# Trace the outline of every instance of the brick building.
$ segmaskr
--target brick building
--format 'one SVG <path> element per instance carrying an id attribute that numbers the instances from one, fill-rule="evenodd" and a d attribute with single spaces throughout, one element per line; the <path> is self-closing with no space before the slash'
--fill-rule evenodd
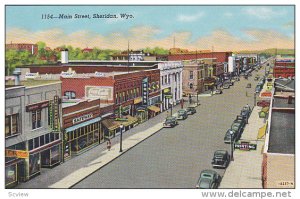
<path id="1" fill-rule="evenodd" d="M 188 54 L 170 54 L 168 57 L 168 61 L 172 61 L 187 60 L 199 59 L 206 58 L 216 58 L 216 62 L 228 62 L 228 57 L 231 56 L 232 56 L 232 52 L 204 52 L 206 53 Z"/>
<path id="2" fill-rule="evenodd" d="M 6 50 L 13 49 L 13 50 L 22 51 L 27 51 L 34 55 L 37 55 L 38 51 L 38 45 L 36 44 L 20 43 L 9 43 L 11 44 L 6 44 Z"/>
<path id="3" fill-rule="evenodd" d="M 296 60 L 288 58 L 290 59 L 276 59 L 275 62 L 273 69 L 273 76 L 276 78 L 282 77 L 283 78 L 294 78 L 295 76 L 295 61 Z"/>

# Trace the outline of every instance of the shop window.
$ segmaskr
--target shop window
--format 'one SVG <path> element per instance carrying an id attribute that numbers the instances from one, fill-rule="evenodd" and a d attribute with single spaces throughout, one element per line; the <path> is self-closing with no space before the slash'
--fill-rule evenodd
<path id="1" fill-rule="evenodd" d="M 16 177 L 17 175 L 16 170 L 17 172 L 16 168 L 17 168 L 16 164 L 13 165 L 5 167 L 5 184 L 8 185 L 13 183 L 17 181 L 17 177 Z"/>
<path id="2" fill-rule="evenodd" d="M 167 77 L 167 75 L 165 75 L 165 84 L 168 84 Z"/>
<path id="3" fill-rule="evenodd" d="M 59 146 L 60 145 L 57 145 L 51 148 L 51 165 L 58 163 L 60 161 Z"/>
<path id="4" fill-rule="evenodd" d="M 50 133 L 50 142 L 53 142 L 54 140 L 54 133 Z"/>
<path id="5" fill-rule="evenodd" d="M 74 152 L 78 151 L 77 140 L 73 140 L 71 143 L 71 151 L 76 151 Z"/>
<path id="6" fill-rule="evenodd" d="M 34 139 L 34 148 L 38 148 L 40 146 L 39 141 L 39 137 L 35 138 Z"/>
<path id="7" fill-rule="evenodd" d="M 33 149 L 34 149 L 33 143 L 33 139 L 32 139 L 28 141 L 29 149 L 29 151 Z"/>
<path id="8" fill-rule="evenodd" d="M 46 134 L 45 137 L 45 144 L 48 144 L 50 142 L 49 135 L 50 134 Z"/>
<path id="9" fill-rule="evenodd" d="M 31 176 L 39 172 L 40 170 L 40 157 L 39 153 L 35 153 L 37 154 L 33 154 L 29 156 L 29 175 Z"/>
<path id="10" fill-rule="evenodd" d="M 64 96 L 68 97 L 68 99 L 76 99 L 76 93 L 73 91 L 66 91 L 64 94 Z"/>
<path id="11" fill-rule="evenodd" d="M 189 73 L 189 78 L 190 80 L 194 79 L 193 75 L 193 71 L 189 71 L 190 75 Z"/>
<path id="12" fill-rule="evenodd" d="M 88 134 L 87 145 L 89 145 L 93 144 L 93 133 L 90 133 Z"/>
<path id="13" fill-rule="evenodd" d="M 55 137 L 55 140 L 59 140 L 59 133 L 54 133 Z"/>
<path id="14" fill-rule="evenodd" d="M 33 111 L 32 114 L 32 129 L 36 129 L 41 127 L 41 110 L 35 110 L 37 111 Z"/>
<path id="15" fill-rule="evenodd" d="M 45 140 L 45 136 L 43 135 L 41 136 L 40 137 L 40 146 L 43 146 L 45 143 L 44 138 Z"/>
<path id="16" fill-rule="evenodd" d="M 98 142 L 99 140 L 99 130 L 96 130 L 94 133 L 94 142 Z"/>
<path id="17" fill-rule="evenodd" d="M 84 149 L 87 145 L 87 137 L 85 136 L 83 136 L 79 138 L 78 141 L 78 150 L 80 150 Z"/>
<path id="18" fill-rule="evenodd" d="M 164 85 L 164 80 L 163 82 L 164 79 L 162 75 L 161 80 L 162 85 Z"/>
<path id="19" fill-rule="evenodd" d="M 19 134 L 19 127 L 18 129 L 19 121 L 19 114 L 14 114 L 12 115 L 6 116 L 5 119 L 5 137 L 13 136 L 14 135 Z"/>

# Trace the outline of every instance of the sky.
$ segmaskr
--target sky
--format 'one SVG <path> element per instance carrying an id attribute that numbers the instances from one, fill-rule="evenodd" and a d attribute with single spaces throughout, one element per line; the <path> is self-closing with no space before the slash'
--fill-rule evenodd
<path id="1" fill-rule="evenodd" d="M 6 43 L 34 43 L 42 41 L 52 48 L 64 45 L 71 45 L 75 47 L 83 48 L 87 47 L 91 48 L 95 47 L 105 49 L 118 49 L 123 50 L 127 49 L 128 41 L 131 49 L 139 49 L 149 47 L 161 47 L 167 49 L 174 47 L 195 50 L 233 51 L 240 50 L 258 50 L 270 48 L 294 48 L 294 6 L 177 6 L 99 6 L 95 5 L 91 6 L 49 6 L 5 6 L 5 12 Z M 115 15 L 119 18 L 93 18 L 94 14 L 104 15 L 105 14 Z M 57 18 L 47 19 L 42 18 L 46 15 L 56 17 L 62 15 L 73 17 L 70 19 L 61 19 Z M 75 18 L 75 14 L 82 15 L 89 15 L 90 18 Z M 121 14 L 127 14 L 131 16 L 127 19 L 121 18 Z"/>

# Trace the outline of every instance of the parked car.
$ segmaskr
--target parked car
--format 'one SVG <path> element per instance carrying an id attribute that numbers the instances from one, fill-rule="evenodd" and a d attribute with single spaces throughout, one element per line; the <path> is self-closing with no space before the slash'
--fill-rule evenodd
<path id="1" fill-rule="evenodd" d="M 231 127 L 231 129 L 234 133 L 235 135 L 234 142 L 238 141 L 240 139 L 243 132 L 243 129 L 241 123 L 233 123 Z"/>
<path id="2" fill-rule="evenodd" d="M 263 100 L 258 102 L 257 101 L 257 106 L 264 107 L 269 107 L 270 106 L 270 102 L 268 101 Z"/>
<path id="3" fill-rule="evenodd" d="M 248 83 L 246 87 L 247 88 L 251 88 L 251 83 Z"/>
<path id="4" fill-rule="evenodd" d="M 210 170 L 203 170 L 202 172 L 201 170 L 200 176 L 197 182 L 196 187 L 196 188 L 207 189 L 213 189 L 218 188 L 219 185 L 221 181 L 221 177 L 216 171 Z"/>
<path id="5" fill-rule="evenodd" d="M 170 116 L 169 118 L 168 116 L 163 124 L 163 127 L 170 127 L 168 128 L 172 127 L 171 128 L 177 125 L 178 123 L 177 119 L 175 118 L 177 117 Z"/>
<path id="6" fill-rule="evenodd" d="M 242 109 L 240 114 L 247 122 L 249 118 L 250 117 L 251 111 L 243 109 Z"/>
<path id="7" fill-rule="evenodd" d="M 223 84 L 223 88 L 225 89 L 229 89 L 230 88 L 230 84 Z"/>
<path id="8" fill-rule="evenodd" d="M 230 156 L 228 152 L 229 151 L 223 150 L 218 150 L 214 152 L 214 155 L 211 163 L 212 163 L 213 168 L 226 168 L 229 164 L 230 160 Z"/>
<path id="9" fill-rule="evenodd" d="M 222 94 L 222 90 L 220 89 L 216 89 L 214 92 L 214 94 Z"/>
<path id="10" fill-rule="evenodd" d="M 180 120 L 185 120 L 188 116 L 187 111 L 184 109 L 180 109 L 179 111 L 178 109 L 177 115 L 177 119 Z"/>
<path id="11" fill-rule="evenodd" d="M 192 115 L 192 114 L 196 113 L 196 106 L 189 106 L 189 108 L 188 106 L 186 110 L 188 115 Z"/>
<path id="12" fill-rule="evenodd" d="M 261 87 L 257 85 L 255 89 L 256 94 L 257 93 L 260 93 L 261 89 Z"/>
<path id="13" fill-rule="evenodd" d="M 232 136 L 232 140 L 234 143 L 237 135 L 237 132 L 231 129 L 228 129 L 225 134 L 224 139 L 224 143 L 226 144 L 230 144 L 231 142 L 231 136 L 230 132 L 232 131 L 233 132 Z"/>
<path id="14" fill-rule="evenodd" d="M 238 123 L 240 124 L 242 129 L 244 129 L 244 128 L 246 124 L 246 120 L 242 117 L 244 116 L 237 116 L 235 120 L 234 119 L 233 124 Z"/>

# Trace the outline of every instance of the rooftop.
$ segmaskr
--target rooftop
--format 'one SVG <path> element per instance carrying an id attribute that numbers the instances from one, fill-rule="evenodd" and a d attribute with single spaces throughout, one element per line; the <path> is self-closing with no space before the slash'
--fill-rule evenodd
<path id="1" fill-rule="evenodd" d="M 288 91 L 286 90 L 292 91 L 290 90 L 295 90 L 295 80 L 287 79 L 276 79 L 274 83 L 275 83 L 276 92 L 277 91 L 281 91 L 279 90 L 286 91 L 284 90 Z"/>
<path id="2" fill-rule="evenodd" d="M 288 100 L 288 98 L 274 97 L 273 107 L 282 108 L 295 108 L 295 98 L 291 98 L 291 102 L 289 105 Z"/>
<path id="3" fill-rule="evenodd" d="M 272 110 L 271 123 L 269 142 L 268 152 L 271 153 L 293 154 L 295 154 L 295 112 L 286 112 L 288 111 L 283 112 L 275 110 Z"/>
<path id="4" fill-rule="evenodd" d="M 45 85 L 56 83 L 60 83 L 62 81 L 54 80 L 35 80 L 27 79 L 29 80 L 22 81 L 21 80 L 20 85 L 14 85 L 14 81 L 10 80 L 5 83 L 5 86 L 8 87 L 20 86 L 31 87 Z"/>

